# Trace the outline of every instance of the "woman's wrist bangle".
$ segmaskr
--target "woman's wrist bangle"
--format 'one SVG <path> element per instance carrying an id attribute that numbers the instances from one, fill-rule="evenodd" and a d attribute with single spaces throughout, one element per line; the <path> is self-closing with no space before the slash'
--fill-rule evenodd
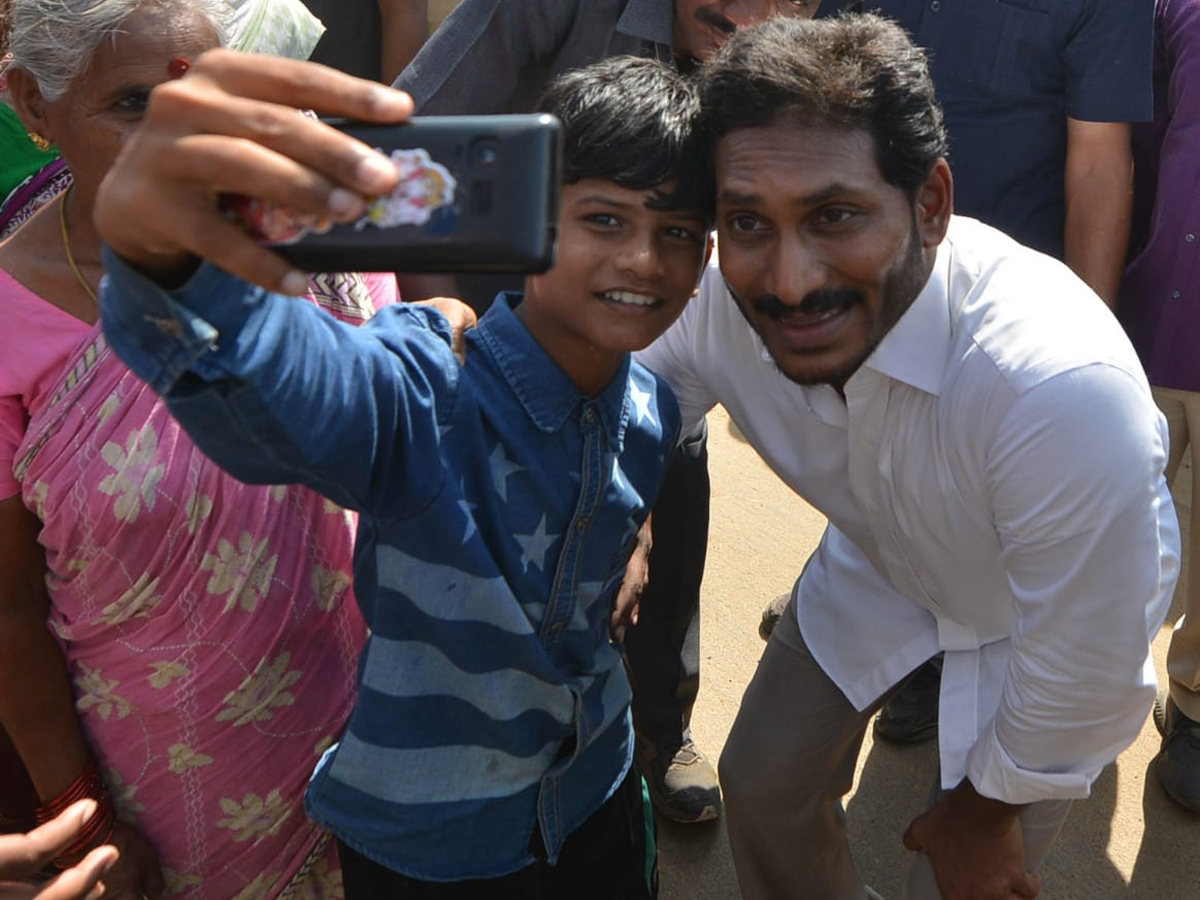
<path id="1" fill-rule="evenodd" d="M 76 802 L 83 799 L 94 799 L 98 806 L 70 844 L 62 850 L 56 860 L 68 860 L 81 855 L 85 852 L 110 840 L 116 826 L 115 810 L 112 798 L 104 783 L 94 760 L 89 760 L 83 771 L 60 795 L 37 808 L 37 823 L 42 824 L 55 818 Z"/>

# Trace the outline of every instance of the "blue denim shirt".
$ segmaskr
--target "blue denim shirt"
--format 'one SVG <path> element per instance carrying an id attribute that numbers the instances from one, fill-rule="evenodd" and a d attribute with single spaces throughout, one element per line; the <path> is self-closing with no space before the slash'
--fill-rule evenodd
<path id="1" fill-rule="evenodd" d="M 260 290 L 206 266 L 178 291 L 164 292 L 109 253 L 101 301 L 106 337 L 119 355 L 158 391 L 204 452 L 243 481 L 303 483 L 361 514 L 356 560 L 356 593 L 372 633 L 360 663 L 361 690 L 345 736 L 319 763 L 306 799 L 311 816 L 361 853 L 410 877 L 436 881 L 500 876 L 544 858 L 554 862 L 566 837 L 611 795 L 628 771 L 632 748 L 628 682 L 608 633 L 610 613 L 633 541 L 656 495 L 679 426 L 678 406 L 663 382 L 628 358 L 604 392 L 586 398 L 535 342 L 511 310 L 520 297 L 503 295 L 468 338 L 468 362 L 460 367 L 450 351 L 448 323 L 431 309 L 402 305 L 385 308 L 363 327 L 344 326 L 315 307 Z"/>

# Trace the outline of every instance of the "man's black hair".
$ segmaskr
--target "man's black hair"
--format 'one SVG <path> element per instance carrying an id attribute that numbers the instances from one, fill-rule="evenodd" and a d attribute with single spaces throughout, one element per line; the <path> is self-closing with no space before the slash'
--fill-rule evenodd
<path id="1" fill-rule="evenodd" d="M 699 94 L 693 82 L 656 60 L 622 55 L 562 74 L 549 86 L 537 108 L 560 118 L 564 125 L 563 180 L 567 185 L 589 178 L 606 179 L 626 188 L 641 191 L 657 190 L 658 196 L 648 206 L 664 210 L 699 209 L 709 222 L 712 217 L 712 193 L 709 143 L 703 131 Z M 671 180 L 676 183 L 670 193 L 658 189 Z"/>
<path id="2" fill-rule="evenodd" d="M 781 121 L 865 131 L 873 136 L 877 164 L 885 181 L 914 197 L 938 158 L 946 156 L 947 138 L 924 52 L 915 46 L 900 25 L 878 16 L 849 14 L 827 19 L 782 18 L 738 31 L 700 72 L 700 90 L 708 128 L 715 138 L 740 129 L 767 126 Z"/>

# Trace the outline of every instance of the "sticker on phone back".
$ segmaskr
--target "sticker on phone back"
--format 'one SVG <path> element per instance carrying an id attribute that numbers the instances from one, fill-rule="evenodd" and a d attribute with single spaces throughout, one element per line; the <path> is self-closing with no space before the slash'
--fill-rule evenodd
<path id="1" fill-rule="evenodd" d="M 354 226 L 357 231 L 370 225 L 387 228 L 403 225 L 424 225 L 438 208 L 453 204 L 457 187 L 457 181 L 444 166 L 432 160 L 424 148 L 394 151 L 389 156 L 399 172 L 399 183 L 391 192 L 378 198 L 369 204 L 364 215 Z"/>
<path id="2" fill-rule="evenodd" d="M 360 218 L 351 226 L 358 232 L 370 226 L 385 229 L 406 225 L 425 225 L 437 210 L 453 204 L 458 184 L 455 178 L 444 166 L 432 160 L 425 149 L 393 150 L 389 157 L 398 169 L 399 181 L 392 191 L 371 201 Z M 240 223 L 251 237 L 270 245 L 289 245 L 310 234 L 325 234 L 334 224 L 330 219 L 300 212 L 276 204 L 242 195 L 226 195 L 221 198 L 221 210 L 230 218 Z"/>

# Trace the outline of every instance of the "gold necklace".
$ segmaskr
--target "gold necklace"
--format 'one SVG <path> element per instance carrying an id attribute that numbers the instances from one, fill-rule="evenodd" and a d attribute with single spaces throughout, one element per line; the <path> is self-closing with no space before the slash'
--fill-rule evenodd
<path id="1" fill-rule="evenodd" d="M 90 297 L 92 301 L 98 304 L 98 298 L 96 293 L 82 274 L 75 261 L 71 248 L 69 237 L 66 214 L 66 203 L 73 186 L 68 188 L 60 202 L 60 221 L 62 240 L 67 260 L 79 283 Z"/>

